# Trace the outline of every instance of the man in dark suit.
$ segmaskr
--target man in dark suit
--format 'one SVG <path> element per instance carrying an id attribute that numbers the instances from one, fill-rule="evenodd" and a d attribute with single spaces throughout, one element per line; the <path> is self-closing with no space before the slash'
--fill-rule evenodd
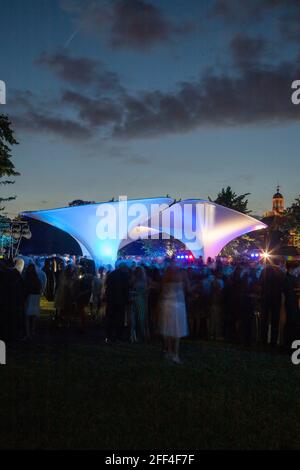
<path id="1" fill-rule="evenodd" d="M 125 312 L 129 299 L 129 273 L 125 264 L 121 264 L 107 276 L 106 285 L 106 340 L 123 340 L 123 335 L 125 319 Z"/>
<path id="2" fill-rule="evenodd" d="M 293 341 L 300 338 L 300 320 L 299 301 L 299 297 L 300 281 L 293 273 L 294 267 L 292 263 L 288 263 L 287 267 L 287 271 L 284 282 L 285 305 L 286 313 L 286 320 L 284 336 L 284 345 L 290 350 Z"/>
<path id="3" fill-rule="evenodd" d="M 272 346 L 276 346 L 278 341 L 279 327 L 280 314 L 282 299 L 284 275 L 279 267 L 276 259 L 271 258 L 271 261 L 267 261 L 260 277 L 260 281 L 262 292 L 262 322 L 261 326 L 262 330 L 262 340 L 264 344 L 268 344 L 268 336 L 269 324 L 271 324 L 271 340 L 270 342 Z"/>
<path id="4" fill-rule="evenodd" d="M 24 301 L 24 285 L 22 277 L 18 270 L 14 268 L 14 264 L 10 259 L 5 261 L 1 261 L 0 268 L 0 339 L 8 342 L 13 341 L 19 338 L 21 333 Z"/>

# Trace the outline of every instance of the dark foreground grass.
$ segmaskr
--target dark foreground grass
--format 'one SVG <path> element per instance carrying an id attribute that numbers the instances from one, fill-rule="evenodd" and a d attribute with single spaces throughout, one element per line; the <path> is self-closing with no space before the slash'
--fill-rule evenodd
<path id="1" fill-rule="evenodd" d="M 18 345 L 7 351 L 8 365 L 0 367 L 0 448 L 45 449 L 181 449 L 299 449 L 300 387 L 300 367 L 293 366 L 287 355 L 248 351 L 231 345 L 188 341 L 183 342 L 182 353 L 184 364 L 180 366 L 166 362 L 161 358 L 159 345 L 104 344 L 100 335 L 91 332 L 82 337 L 74 333 L 49 333 L 45 330 L 41 332 L 35 343 Z"/>

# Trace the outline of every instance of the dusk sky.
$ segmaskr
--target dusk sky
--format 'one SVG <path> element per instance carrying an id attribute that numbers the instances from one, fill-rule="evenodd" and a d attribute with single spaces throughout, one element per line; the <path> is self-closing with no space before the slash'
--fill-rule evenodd
<path id="1" fill-rule="evenodd" d="M 1 50 L 0 79 L 7 83 L 7 105 L 0 105 L 0 112 L 9 115 L 20 144 L 13 151 L 13 160 L 20 174 L 13 186 L 6 188 L 5 194 L 18 196 L 16 200 L 7 204 L 6 212 L 15 216 L 19 211 L 60 207 L 75 199 L 101 201 L 122 195 L 137 198 L 169 195 L 176 198 L 213 198 L 223 186 L 231 185 L 237 193 L 250 192 L 249 205 L 255 215 L 271 209 L 271 199 L 278 183 L 289 205 L 299 194 L 300 107 L 291 103 L 291 83 L 300 78 L 300 0 L 112 0 L 108 1 L 72 0 L 0 0 L 1 10 L 0 46 Z"/>

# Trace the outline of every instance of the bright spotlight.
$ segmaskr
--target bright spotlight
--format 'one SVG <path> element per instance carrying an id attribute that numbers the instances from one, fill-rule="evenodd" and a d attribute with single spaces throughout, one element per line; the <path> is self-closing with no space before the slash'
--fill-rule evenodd
<path id="1" fill-rule="evenodd" d="M 269 260 L 271 255 L 270 254 L 269 252 L 265 251 L 264 251 L 261 256 L 262 256 L 262 257 L 264 260 L 265 261 Z"/>
<path id="2" fill-rule="evenodd" d="M 101 248 L 103 249 L 101 250 L 103 255 L 106 256 L 111 256 L 112 254 L 112 250 L 111 246 L 107 245 L 105 245 Z"/>

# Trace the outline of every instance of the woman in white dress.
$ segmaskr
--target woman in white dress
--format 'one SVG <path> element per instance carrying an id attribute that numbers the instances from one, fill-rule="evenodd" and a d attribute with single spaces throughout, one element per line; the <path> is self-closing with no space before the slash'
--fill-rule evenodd
<path id="1" fill-rule="evenodd" d="M 24 282 L 26 299 L 25 304 L 25 311 L 26 333 L 26 337 L 29 339 L 33 337 L 35 333 L 35 327 L 36 319 L 40 314 L 40 299 L 43 287 L 42 283 L 35 266 L 33 263 L 30 263 L 27 268 L 25 273 Z"/>
<path id="2" fill-rule="evenodd" d="M 184 280 L 182 272 L 176 267 L 171 265 L 167 268 L 163 277 L 162 294 L 161 313 L 160 332 L 164 339 L 164 348 L 168 357 L 176 363 L 180 364 L 179 351 L 180 338 L 182 337 L 189 336 L 184 291 Z"/>

